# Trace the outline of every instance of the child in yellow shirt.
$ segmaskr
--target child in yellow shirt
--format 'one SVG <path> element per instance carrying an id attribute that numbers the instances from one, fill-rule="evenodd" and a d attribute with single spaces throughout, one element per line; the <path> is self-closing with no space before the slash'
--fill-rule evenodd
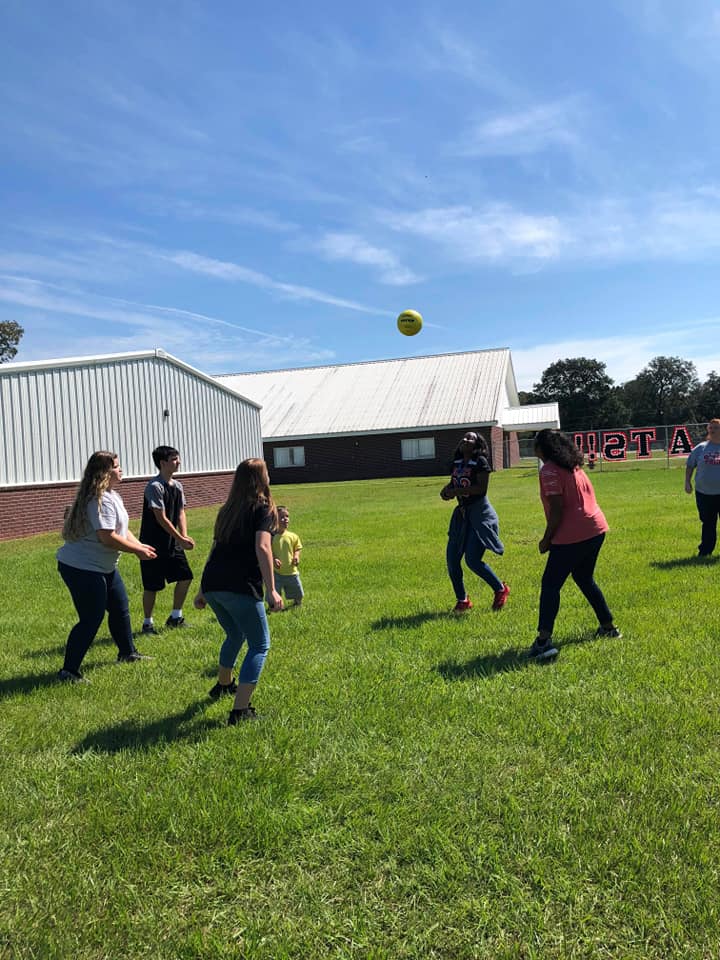
<path id="1" fill-rule="evenodd" d="M 275 587 L 278 593 L 284 593 L 287 601 L 292 600 L 297 608 L 301 605 L 304 593 L 298 570 L 302 544 L 300 538 L 288 529 L 289 519 L 289 509 L 285 506 L 279 505 L 277 508 L 279 528 L 272 538 L 272 550 L 274 559 L 275 575 Z"/>

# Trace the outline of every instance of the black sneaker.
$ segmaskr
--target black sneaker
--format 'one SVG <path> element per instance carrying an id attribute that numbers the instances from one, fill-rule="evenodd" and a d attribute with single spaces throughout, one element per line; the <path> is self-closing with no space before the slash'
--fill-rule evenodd
<path id="1" fill-rule="evenodd" d="M 606 627 L 600 626 L 596 631 L 595 636 L 598 638 L 622 638 L 622 634 L 616 626 Z"/>
<path id="2" fill-rule="evenodd" d="M 83 683 L 87 684 L 91 682 L 80 673 L 64 669 L 59 669 L 57 676 L 59 681 L 66 683 Z"/>
<path id="3" fill-rule="evenodd" d="M 227 721 L 227 725 L 230 726 L 236 725 L 244 721 L 253 720 L 257 718 L 255 708 L 250 705 L 248 707 L 241 709 L 235 709 L 231 710 Z"/>
<path id="4" fill-rule="evenodd" d="M 216 700 L 225 695 L 234 695 L 237 690 L 237 683 L 234 678 L 227 684 L 222 684 L 218 681 L 209 692 L 209 696 L 212 700 Z"/>
<path id="5" fill-rule="evenodd" d="M 153 623 L 148 624 L 143 624 L 141 631 L 141 635 L 149 635 L 158 636 L 159 634 Z"/>
<path id="6" fill-rule="evenodd" d="M 181 628 L 187 626 L 184 617 L 174 617 L 170 616 L 166 621 L 165 626 L 171 628 Z"/>
<path id="7" fill-rule="evenodd" d="M 558 655 L 559 652 L 550 639 L 541 640 L 537 637 L 527 652 L 528 657 L 539 661 L 549 659 Z"/>
<path id="8" fill-rule="evenodd" d="M 146 661 L 153 660 L 154 656 L 144 655 L 137 651 L 126 654 L 118 654 L 117 661 L 119 663 L 132 663 L 140 661 Z"/>

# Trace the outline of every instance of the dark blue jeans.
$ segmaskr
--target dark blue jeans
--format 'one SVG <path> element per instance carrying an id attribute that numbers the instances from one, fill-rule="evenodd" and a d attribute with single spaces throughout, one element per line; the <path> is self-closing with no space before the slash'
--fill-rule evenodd
<path id="1" fill-rule="evenodd" d="M 564 545 L 554 545 L 550 547 L 541 587 L 538 630 L 552 633 L 560 602 L 560 592 L 568 577 L 571 576 L 593 609 L 601 625 L 610 625 L 613 619 L 602 592 L 594 579 L 594 572 L 599 552 L 606 537 L 604 533 L 590 539 L 576 543 Z"/>
<path id="2" fill-rule="evenodd" d="M 79 618 L 78 622 L 71 630 L 66 645 L 64 669 L 79 674 L 81 664 L 101 625 L 107 610 L 110 633 L 118 648 L 120 654 L 126 655 L 135 651 L 132 633 L 128 598 L 125 586 L 118 570 L 107 574 L 75 568 L 63 563 L 58 563 L 58 570 L 70 593 Z"/>
<path id="3" fill-rule="evenodd" d="M 463 556 L 469 569 L 484 581 L 496 592 L 502 589 L 502 582 L 488 564 L 483 559 L 486 549 L 466 512 L 456 507 L 451 518 L 446 551 L 446 560 L 448 572 L 457 600 L 462 601 L 467 596 L 461 563 Z"/>
<path id="4" fill-rule="evenodd" d="M 701 535 L 701 542 L 698 547 L 698 553 L 702 556 L 709 556 L 715 548 L 717 539 L 717 523 L 720 512 L 720 495 L 709 495 L 695 490 L 697 509 L 702 526 Z"/>

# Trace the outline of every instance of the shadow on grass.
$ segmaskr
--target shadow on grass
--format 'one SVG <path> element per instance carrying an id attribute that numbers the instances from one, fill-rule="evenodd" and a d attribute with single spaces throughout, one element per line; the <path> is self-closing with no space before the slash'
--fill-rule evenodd
<path id="1" fill-rule="evenodd" d="M 6 699 L 16 695 L 29 694 L 38 689 L 53 685 L 58 685 L 57 669 L 49 673 L 33 674 L 0 679 L 0 700 Z"/>
<path id="2" fill-rule="evenodd" d="M 545 660 L 530 659 L 527 655 L 527 647 L 521 650 L 510 648 L 498 654 L 488 654 L 479 656 L 463 663 L 449 660 L 439 664 L 434 668 L 446 680 L 460 680 L 473 677 L 481 677 L 487 679 L 499 674 L 513 672 L 527 668 L 545 667 L 555 662 L 556 657 Z M 601 640 L 592 634 L 568 638 L 555 644 L 560 652 L 567 647 Z M 607 643 L 608 639 L 603 639 L 602 643 Z"/>
<path id="3" fill-rule="evenodd" d="M 74 756 L 88 752 L 115 753 L 126 750 L 148 750 L 156 746 L 181 740 L 198 740 L 205 732 L 218 726 L 217 719 L 203 718 L 200 722 L 192 723 L 196 715 L 205 711 L 210 702 L 206 698 L 190 704 L 184 711 L 147 723 L 134 720 L 128 720 L 89 734 L 70 751 Z"/>
<path id="4" fill-rule="evenodd" d="M 66 645 L 64 641 L 63 643 L 57 646 L 26 651 L 22 656 L 26 659 L 37 659 L 52 655 L 56 655 L 62 658 L 64 656 Z M 104 637 L 96 638 L 91 646 L 115 646 L 114 642 L 110 636 Z"/>
<path id="5" fill-rule="evenodd" d="M 442 612 L 423 612 L 406 616 L 398 617 L 383 617 L 378 620 L 372 622 L 370 625 L 373 630 L 379 630 L 396 628 L 407 629 L 415 628 L 427 622 L 440 620 L 457 619 L 457 615 L 451 612 L 444 611 Z"/>
<path id="6" fill-rule="evenodd" d="M 692 555 L 667 560 L 657 561 L 651 561 L 649 566 L 663 570 L 674 569 L 680 567 L 712 566 L 720 562 L 720 557 Z"/>

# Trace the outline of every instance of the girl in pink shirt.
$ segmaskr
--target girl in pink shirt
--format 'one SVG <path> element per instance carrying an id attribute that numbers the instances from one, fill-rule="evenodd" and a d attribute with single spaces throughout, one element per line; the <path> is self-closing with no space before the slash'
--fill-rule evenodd
<path id="1" fill-rule="evenodd" d="M 548 556 L 541 587 L 538 634 L 528 655 L 540 659 L 556 656 L 558 652 L 551 639 L 560 603 L 560 592 L 567 578 L 571 576 L 593 609 L 599 621 L 597 637 L 621 637 L 602 592 L 594 579 L 594 569 L 609 526 L 597 502 L 591 482 L 582 469 L 583 455 L 571 439 L 558 431 L 546 429 L 539 432 L 535 439 L 535 454 L 544 462 L 540 472 L 540 494 L 546 517 L 546 529 L 539 543 L 539 552 Z"/>

